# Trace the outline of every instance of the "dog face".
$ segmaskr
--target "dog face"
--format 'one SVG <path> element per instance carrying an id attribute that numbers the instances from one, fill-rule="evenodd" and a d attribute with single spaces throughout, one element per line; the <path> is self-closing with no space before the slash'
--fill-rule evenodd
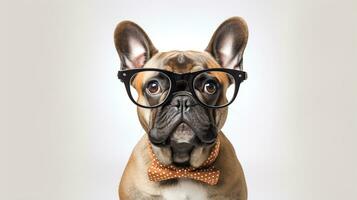
<path id="1" fill-rule="evenodd" d="M 184 81 L 175 83 L 175 92 L 168 96 L 170 88 L 169 79 L 163 73 L 151 71 L 137 74 L 131 81 L 132 90 L 137 92 L 136 101 L 145 106 L 168 99 L 163 105 L 151 109 L 139 107 L 137 109 L 139 120 L 153 146 L 153 150 L 160 162 L 166 165 L 172 164 L 180 166 L 200 167 L 207 159 L 211 149 L 215 142 L 218 134 L 225 122 L 227 115 L 227 107 L 216 109 L 208 108 L 198 103 L 190 91 L 188 83 Z M 116 48 L 122 63 L 122 69 L 149 68 L 156 68 L 180 74 L 184 74 L 212 68 L 226 68 L 242 70 L 243 52 L 247 42 L 248 36 L 247 26 L 243 19 L 236 17 L 227 20 L 220 25 L 213 35 L 205 51 L 201 52 L 193 51 L 180 51 L 158 52 L 147 35 L 139 26 L 132 22 L 126 21 L 119 23 L 115 30 L 114 36 Z M 197 91 L 196 96 L 212 104 L 227 102 L 226 94 L 228 88 L 232 81 L 229 76 L 216 72 L 207 73 L 196 79 Z"/>

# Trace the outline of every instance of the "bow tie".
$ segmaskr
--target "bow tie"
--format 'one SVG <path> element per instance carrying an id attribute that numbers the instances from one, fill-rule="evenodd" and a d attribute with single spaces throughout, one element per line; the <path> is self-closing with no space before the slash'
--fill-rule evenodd
<path id="1" fill-rule="evenodd" d="M 152 150 L 151 144 L 149 142 L 149 152 L 152 157 L 152 162 L 148 169 L 148 176 L 150 181 L 160 181 L 178 178 L 187 178 L 197 180 L 206 183 L 210 185 L 216 185 L 219 179 L 220 171 L 212 165 L 218 156 L 220 147 L 220 142 L 217 138 L 217 141 L 215 145 L 212 149 L 208 158 L 201 167 L 196 168 L 192 167 L 187 167 L 183 168 L 179 167 L 176 167 L 172 165 L 164 165 L 160 163 L 155 155 Z"/>

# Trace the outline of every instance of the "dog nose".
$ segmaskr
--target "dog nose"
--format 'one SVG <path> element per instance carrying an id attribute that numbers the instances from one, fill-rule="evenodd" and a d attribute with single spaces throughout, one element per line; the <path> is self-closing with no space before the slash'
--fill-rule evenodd
<path id="1" fill-rule="evenodd" d="M 175 95 L 171 101 L 171 105 L 175 106 L 176 107 L 178 111 L 183 112 L 189 111 L 190 107 L 191 107 L 197 104 L 194 100 L 192 96 L 188 94 L 182 93 L 181 94 Z"/>

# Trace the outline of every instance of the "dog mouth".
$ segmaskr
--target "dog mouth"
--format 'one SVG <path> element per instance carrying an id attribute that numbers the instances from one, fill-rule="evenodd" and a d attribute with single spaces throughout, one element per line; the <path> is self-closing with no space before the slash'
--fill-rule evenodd
<path id="1" fill-rule="evenodd" d="M 170 124 L 165 127 L 153 127 L 149 132 L 149 139 L 151 143 L 157 146 L 164 146 L 171 145 L 172 138 L 176 143 L 183 143 L 208 144 L 212 144 L 216 141 L 217 131 L 216 127 L 212 124 L 207 124 L 203 126 L 192 124 L 188 120 L 184 119 L 182 120 L 177 120 Z"/>
<path id="2" fill-rule="evenodd" d="M 200 167 L 208 158 L 210 150 L 214 145 L 217 137 L 216 133 L 213 139 L 208 141 L 204 141 L 199 137 L 197 132 L 192 127 L 189 123 L 182 121 L 169 133 L 169 135 L 164 142 L 156 143 L 152 139 L 149 133 L 149 139 L 151 144 L 153 148 L 153 152 L 157 158 L 162 164 L 167 165 L 173 165 L 177 167 Z"/>
<path id="3" fill-rule="evenodd" d="M 185 165 L 189 164 L 191 153 L 194 147 L 198 145 L 198 141 L 193 130 L 192 130 L 190 126 L 183 122 L 179 124 L 173 132 L 170 138 L 170 145 L 172 153 L 172 160 L 175 164 L 180 165 Z"/>
<path id="4" fill-rule="evenodd" d="M 190 165 L 193 166 L 198 166 L 204 157 L 203 154 L 207 154 L 208 149 L 215 143 L 218 131 L 214 122 L 213 113 L 199 106 L 191 107 L 185 110 L 180 110 L 174 105 L 170 104 L 159 109 L 154 114 L 154 120 L 148 133 L 148 137 L 154 148 L 154 152 L 158 159 L 165 165 L 172 164 L 180 166 Z M 196 164 L 192 164 L 195 160 L 200 160 L 200 162 L 196 162 Z"/>

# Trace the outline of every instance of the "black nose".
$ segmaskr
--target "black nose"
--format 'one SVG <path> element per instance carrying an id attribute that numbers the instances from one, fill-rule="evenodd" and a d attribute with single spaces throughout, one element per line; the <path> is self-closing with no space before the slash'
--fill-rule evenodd
<path id="1" fill-rule="evenodd" d="M 173 96 L 170 104 L 174 106 L 178 111 L 183 112 L 189 111 L 190 107 L 197 105 L 197 104 L 191 94 L 187 92 L 180 92 Z"/>

